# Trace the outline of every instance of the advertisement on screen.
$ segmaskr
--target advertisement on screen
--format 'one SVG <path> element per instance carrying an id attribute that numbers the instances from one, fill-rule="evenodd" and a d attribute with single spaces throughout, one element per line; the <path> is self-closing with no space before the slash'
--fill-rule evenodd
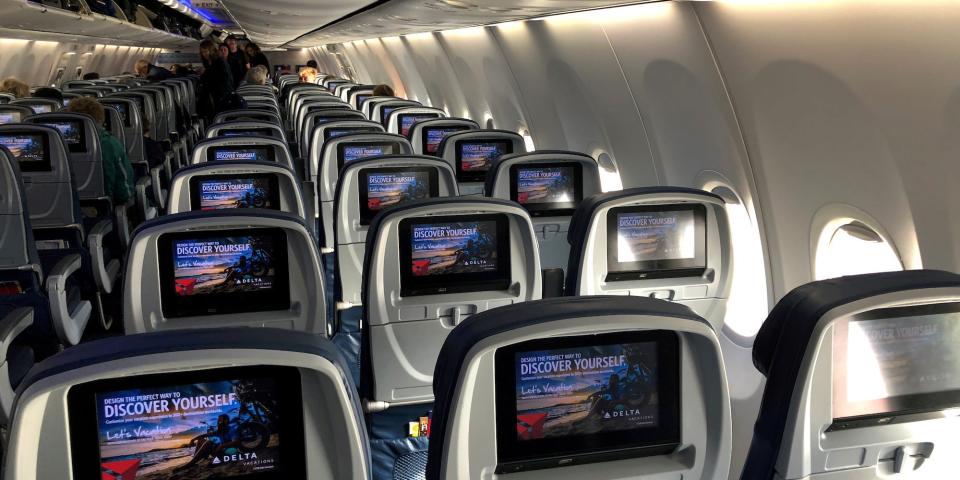
<path id="1" fill-rule="evenodd" d="M 38 134 L 21 134 L 17 135 L 11 134 L 0 135 L 0 144 L 7 148 L 16 159 L 21 162 L 39 162 L 45 160 L 42 135 Z"/>
<path id="2" fill-rule="evenodd" d="M 462 172 L 484 172 L 490 169 L 492 163 L 506 152 L 506 144 L 503 142 L 487 142 L 483 143 L 465 143 L 461 144 L 461 148 L 460 167 Z"/>
<path id="3" fill-rule="evenodd" d="M 270 182 L 266 179 L 249 179 L 204 180 L 200 184 L 200 204 L 201 210 L 211 210 L 241 208 L 276 208 L 271 199 Z"/>
<path id="4" fill-rule="evenodd" d="M 412 200 L 430 197 L 429 173 L 425 172 L 398 172 L 396 173 L 374 173 L 367 176 L 367 209 L 374 212 Z"/>
<path id="5" fill-rule="evenodd" d="M 81 141 L 81 131 L 79 122 L 58 122 L 56 123 L 47 123 L 46 125 L 56 128 L 60 132 L 64 139 L 65 143 L 69 145 L 74 144 L 79 144 Z"/>
<path id="6" fill-rule="evenodd" d="M 426 115 L 399 115 L 400 125 L 400 133 L 404 136 L 408 136 L 409 131 L 415 123 L 426 120 L 437 118 L 437 115 L 433 114 Z M 385 107 L 383 113 L 383 117 L 387 119 L 387 115 L 395 109 L 391 107 Z"/>
<path id="7" fill-rule="evenodd" d="M 533 204 L 571 202 L 575 201 L 575 192 L 573 167 L 546 167 L 542 168 L 518 169 L 517 174 L 517 202 L 521 204 Z"/>
<path id="8" fill-rule="evenodd" d="M 468 273 L 494 272 L 498 270 L 497 241 L 497 223 L 493 221 L 477 221 L 473 222 L 454 222 L 439 224 L 414 224 L 411 229 L 411 250 L 412 272 L 415 277 Z"/>
<path id="9" fill-rule="evenodd" d="M 834 418 L 890 412 L 910 407 L 901 401 L 887 402 L 895 398 L 960 390 L 960 327 L 960 312 L 852 321 L 847 324 L 843 341 L 834 341 L 835 357 L 846 361 L 836 368 L 834 382 L 843 382 L 835 389 Z"/>
<path id="10" fill-rule="evenodd" d="M 280 468 L 280 411 L 275 381 L 268 378 L 259 378 L 159 387 L 141 388 L 95 394 L 101 470 L 105 478 L 148 480 L 223 479 L 258 473 L 274 471 Z"/>
<path id="11" fill-rule="evenodd" d="M 223 150 L 216 150 L 214 153 L 214 160 L 219 161 L 269 161 L 266 149 L 225 149 Z"/>
<path id="12" fill-rule="evenodd" d="M 384 145 L 378 145 L 374 146 L 345 146 L 343 149 L 343 162 L 346 163 L 360 159 L 393 153 L 393 149 L 392 146 Z"/>
<path id="13" fill-rule="evenodd" d="M 199 240 L 177 240 L 172 243 L 174 268 L 174 279 L 177 295 L 187 297 L 215 294 L 225 294 L 271 290 L 275 284 L 276 267 L 273 263 L 274 246 L 270 237 L 253 236 L 214 238 Z"/>
<path id="14" fill-rule="evenodd" d="M 21 120 L 21 114 L 18 112 L 2 112 L 0 115 L 0 124 L 17 123 Z"/>
<path id="15" fill-rule="evenodd" d="M 441 128 L 431 129 L 427 128 L 426 131 L 426 140 L 424 149 L 427 154 L 436 154 L 440 144 L 447 135 L 458 132 L 463 130 L 463 128 L 449 128 L 445 129 Z"/>
<path id="16" fill-rule="evenodd" d="M 517 439 L 522 441 L 585 435 L 658 426 L 659 413 L 657 348 L 656 342 L 602 345 L 524 352 L 515 354 L 516 392 L 516 425 Z"/>
<path id="17" fill-rule="evenodd" d="M 677 211 L 639 212 L 621 213 L 617 215 L 617 261 L 621 263 L 629 263 L 656 260 L 687 259 L 696 257 L 696 243 L 694 213 L 690 211 Z"/>

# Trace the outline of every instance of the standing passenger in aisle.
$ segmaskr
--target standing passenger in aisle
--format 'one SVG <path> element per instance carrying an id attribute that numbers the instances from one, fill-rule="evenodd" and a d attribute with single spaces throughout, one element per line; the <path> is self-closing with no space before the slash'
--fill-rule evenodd
<path id="1" fill-rule="evenodd" d="M 259 46 L 253 42 L 249 42 L 245 47 L 245 50 L 249 58 L 249 68 L 253 68 L 259 65 L 264 66 L 269 74 L 270 70 L 270 64 L 266 56 L 262 52 Z"/>
<path id="2" fill-rule="evenodd" d="M 210 40 L 205 40 L 200 43 L 199 52 L 204 66 L 204 70 L 200 77 L 200 90 L 197 95 L 198 113 L 205 118 L 209 125 L 229 95 L 234 92 L 234 81 L 227 63 L 221 56 L 215 43 Z"/>
<path id="3" fill-rule="evenodd" d="M 239 83 L 245 76 L 247 69 L 248 60 L 246 55 L 242 50 L 238 49 L 236 38 L 232 35 L 227 38 L 226 43 L 229 52 L 227 58 L 234 83 L 234 88 L 239 85 Z"/>

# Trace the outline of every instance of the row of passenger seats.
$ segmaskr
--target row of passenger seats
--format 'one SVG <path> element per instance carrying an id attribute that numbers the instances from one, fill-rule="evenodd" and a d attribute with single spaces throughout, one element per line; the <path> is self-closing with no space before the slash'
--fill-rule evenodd
<path id="1" fill-rule="evenodd" d="M 411 123 L 406 137 L 362 132 L 326 136 L 335 119 L 314 128 L 304 157 L 292 111 L 305 90 L 320 98 L 331 93 L 280 77 L 278 101 L 269 87 L 244 87 L 248 109 L 222 113 L 189 155 L 191 165 L 173 170 L 165 215 L 138 228 L 129 244 L 122 297 L 125 337 L 83 344 L 54 357 L 28 376 L 18 401 L 5 469 L 10 479 L 80 477 L 100 465 L 101 472 L 120 477 L 148 468 L 176 479 L 260 473 L 270 478 L 491 478 L 516 474 L 520 478 L 726 478 L 731 450 L 730 401 L 718 338 L 731 271 L 729 237 L 722 199 L 700 190 L 659 187 L 600 194 L 596 162 L 574 152 L 520 152 L 522 143 L 474 127 L 463 133 L 441 132 L 434 157 L 413 155 L 416 131 L 429 146 L 431 118 Z M 770 463 L 779 450 L 777 419 L 793 398 L 777 389 L 765 400 L 746 478 L 786 478 L 784 471 L 831 472 L 899 471 L 923 465 L 933 449 L 901 428 L 883 445 L 857 456 L 847 431 L 893 426 L 894 419 L 864 425 L 833 415 L 838 448 L 809 443 L 825 453 L 808 463 Z M 958 277 L 936 271 L 853 278 L 843 289 L 861 293 L 827 302 L 831 309 L 896 289 L 900 303 L 950 303 Z M 761 332 L 753 354 L 766 374 L 786 343 L 827 316 L 819 302 L 828 284 L 788 296 Z M 331 112 L 369 112 L 393 100 L 362 98 L 370 88 L 323 80 L 345 96 Z M 546 260 L 567 271 L 564 298 L 543 300 Z M 480 177 L 462 181 L 463 164 L 491 162 L 482 191 L 492 198 L 460 194 Z M 73 453 L 61 462 L 39 462 L 36 446 Z M 36 431 L 39 412 L 50 412 L 69 421 Z M 784 367 L 777 388 L 799 381 L 796 369 Z M 167 433 L 125 438 L 123 426 Z M 166 419 L 192 417 L 204 401 L 208 409 L 186 425 Z M 331 209 L 323 210 L 323 189 L 333 189 Z M 388 128 L 402 126 L 394 111 L 388 113 Z M 464 158 L 475 150 L 499 153 Z M 793 308 L 812 303 L 809 315 Z"/>

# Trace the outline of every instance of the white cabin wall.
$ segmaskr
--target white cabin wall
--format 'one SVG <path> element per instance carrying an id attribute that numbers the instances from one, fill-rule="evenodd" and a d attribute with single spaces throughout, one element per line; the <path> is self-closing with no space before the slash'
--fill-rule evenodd
<path id="1" fill-rule="evenodd" d="M 960 152 L 960 68 L 956 46 L 960 40 L 960 5 L 954 1 L 822 1 L 748 4 L 696 3 L 696 8 L 715 51 L 746 138 L 767 223 L 767 232 L 781 285 L 790 288 L 812 279 L 811 225 L 819 211 L 829 204 L 849 205 L 874 218 L 889 235 L 907 268 L 939 268 L 956 271 L 958 266 Z"/>
<path id="2" fill-rule="evenodd" d="M 132 70 L 137 59 L 144 58 L 153 61 L 163 50 L 156 48 L 77 43 L 0 38 L 0 70 L 2 78 L 16 77 L 31 85 L 43 85 L 51 81 L 58 66 L 66 66 L 64 80 L 75 79 L 76 68 L 82 66 L 84 72 L 98 72 L 102 75 L 113 75 Z"/>

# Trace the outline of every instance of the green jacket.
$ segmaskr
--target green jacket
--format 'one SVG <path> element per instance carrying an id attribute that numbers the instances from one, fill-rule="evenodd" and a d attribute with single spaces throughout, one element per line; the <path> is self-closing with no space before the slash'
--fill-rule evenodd
<path id="1" fill-rule="evenodd" d="M 124 146 L 117 139 L 104 129 L 100 128 L 99 132 L 103 169 L 105 192 L 111 199 L 114 205 L 121 205 L 126 203 L 132 198 L 134 190 L 134 174 Z"/>

